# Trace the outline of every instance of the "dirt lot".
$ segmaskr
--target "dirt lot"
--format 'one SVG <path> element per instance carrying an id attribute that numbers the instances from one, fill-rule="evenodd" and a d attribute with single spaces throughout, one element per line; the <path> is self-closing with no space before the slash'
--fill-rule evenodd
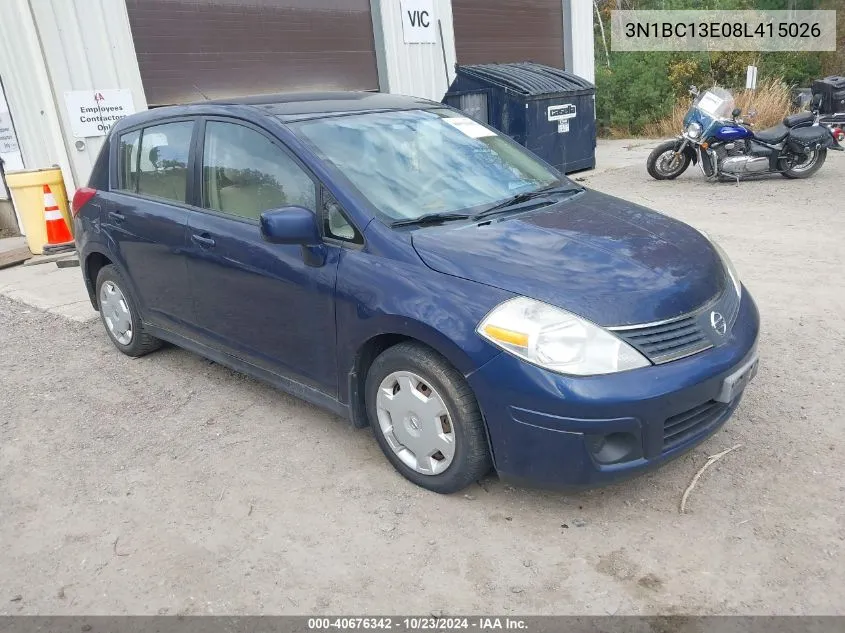
<path id="1" fill-rule="evenodd" d="M 643 145 L 629 150 L 618 142 L 601 150 L 617 168 L 584 176 L 587 185 L 663 210 L 713 234 L 731 255 L 762 313 L 761 370 L 734 419 L 694 451 L 653 474 L 608 488 L 573 495 L 512 488 L 492 477 L 462 494 L 443 497 L 416 488 L 394 473 L 367 430 L 356 431 L 331 415 L 184 351 L 172 348 L 132 361 L 114 350 L 98 322 L 77 324 L 0 297 L 0 613 L 16 614 L 479 613 L 845 613 L 845 483 L 840 452 L 845 444 L 845 283 L 841 269 L 845 256 L 845 156 L 833 155 L 818 176 L 806 181 L 768 180 L 741 184 L 709 184 L 694 170 L 673 183 L 656 183 L 645 174 Z M 686 516 L 678 513 L 680 496 L 708 455 L 741 443 L 706 472 L 691 495 Z"/>

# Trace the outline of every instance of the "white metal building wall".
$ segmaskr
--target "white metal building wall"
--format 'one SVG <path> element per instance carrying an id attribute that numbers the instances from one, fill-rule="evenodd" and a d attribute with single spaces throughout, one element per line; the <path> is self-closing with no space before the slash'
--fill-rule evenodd
<path id="1" fill-rule="evenodd" d="M 87 181 L 91 169 L 104 137 L 84 138 L 80 150 L 76 147 L 64 101 L 64 91 L 123 88 L 131 90 L 136 111 L 147 109 L 124 2 L 120 0 L 3 0 L 0 11 L 0 68 L 26 169 L 43 168 L 58 165 L 62 168 L 66 187 L 70 196 L 76 187 Z"/>
<path id="2" fill-rule="evenodd" d="M 105 137 L 92 137 L 84 140 L 80 148 L 76 148 L 76 140 L 70 131 L 70 121 L 64 102 L 64 92 L 78 90 L 105 90 L 119 88 L 131 90 L 136 111 L 142 111 L 147 107 L 124 1 L 106 0 L 30 0 L 48 68 L 74 176 L 78 183 L 86 181 Z"/>
<path id="3" fill-rule="evenodd" d="M 380 89 L 385 92 L 410 95 L 440 101 L 454 78 L 454 68 L 456 61 L 451 0 L 434 0 L 433 24 L 438 25 L 436 43 L 414 44 L 405 44 L 402 27 L 401 0 L 370 0 L 374 26 L 374 35 L 378 65 Z"/>
<path id="4" fill-rule="evenodd" d="M 562 0 L 564 9 L 564 38 L 565 66 L 567 71 L 577 75 L 595 84 L 593 3 L 589 0 Z"/>
<path id="5" fill-rule="evenodd" d="M 5 0 L 0 9 L 0 73 L 3 80 L 6 96 L 14 124 L 25 168 L 29 169 L 49 167 L 58 164 L 69 171 L 69 165 L 63 150 L 62 133 L 54 102 L 47 72 L 28 0 Z"/>

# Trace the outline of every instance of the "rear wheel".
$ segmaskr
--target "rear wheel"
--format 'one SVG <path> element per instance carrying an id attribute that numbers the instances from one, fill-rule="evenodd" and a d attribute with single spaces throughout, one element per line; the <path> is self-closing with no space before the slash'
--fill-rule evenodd
<path id="1" fill-rule="evenodd" d="M 798 156 L 795 163 L 785 169 L 782 173 L 784 177 L 792 179 L 808 178 L 818 171 L 824 163 L 826 159 L 827 149 L 822 148 L 817 150 L 813 150 L 803 156 Z"/>
<path id="2" fill-rule="evenodd" d="M 144 332 L 137 306 L 125 280 L 117 268 L 113 264 L 102 267 L 97 276 L 96 288 L 100 317 L 106 330 L 114 345 L 124 354 L 134 357 L 142 356 L 156 350 L 162 346 L 162 341 Z"/>
<path id="3" fill-rule="evenodd" d="M 649 174 L 654 178 L 658 180 L 670 180 L 678 177 L 686 170 L 690 163 L 690 156 L 685 152 L 678 154 L 677 150 L 682 141 L 673 140 L 662 143 L 655 148 L 650 154 L 647 161 L 647 169 Z"/>
<path id="4" fill-rule="evenodd" d="M 366 383 L 366 403 L 369 420 L 379 446 L 395 468 L 410 481 L 426 489 L 445 494 L 460 490 L 488 473 L 492 466 L 482 416 L 474 395 L 462 375 L 441 356 L 423 345 L 408 342 L 391 347 L 376 358 L 369 370 Z"/>

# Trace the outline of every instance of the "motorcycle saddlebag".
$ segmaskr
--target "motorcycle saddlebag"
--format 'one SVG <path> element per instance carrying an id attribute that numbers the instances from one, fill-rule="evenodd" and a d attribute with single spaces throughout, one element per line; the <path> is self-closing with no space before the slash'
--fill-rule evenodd
<path id="1" fill-rule="evenodd" d="M 822 148 L 829 148 L 836 147 L 837 144 L 832 134 L 828 128 L 823 126 L 812 126 L 814 127 L 797 128 L 791 129 L 787 141 L 787 147 L 792 151 L 796 153 L 806 153 L 811 150 Z"/>
<path id="2" fill-rule="evenodd" d="M 838 112 L 845 112 L 845 77 L 839 76 L 830 76 L 820 80 L 815 81 L 812 86 L 812 94 L 821 98 L 820 112 L 824 114 L 832 114 Z"/>

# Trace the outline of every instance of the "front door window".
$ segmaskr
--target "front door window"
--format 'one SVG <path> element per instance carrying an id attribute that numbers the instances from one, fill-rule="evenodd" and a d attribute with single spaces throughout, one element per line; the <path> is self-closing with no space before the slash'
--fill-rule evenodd
<path id="1" fill-rule="evenodd" d="M 206 125 L 202 168 L 203 190 L 203 207 L 226 214 L 257 220 L 264 211 L 294 205 L 316 211 L 315 184 L 301 167 L 283 150 L 257 131 L 238 124 L 210 121 Z"/>

